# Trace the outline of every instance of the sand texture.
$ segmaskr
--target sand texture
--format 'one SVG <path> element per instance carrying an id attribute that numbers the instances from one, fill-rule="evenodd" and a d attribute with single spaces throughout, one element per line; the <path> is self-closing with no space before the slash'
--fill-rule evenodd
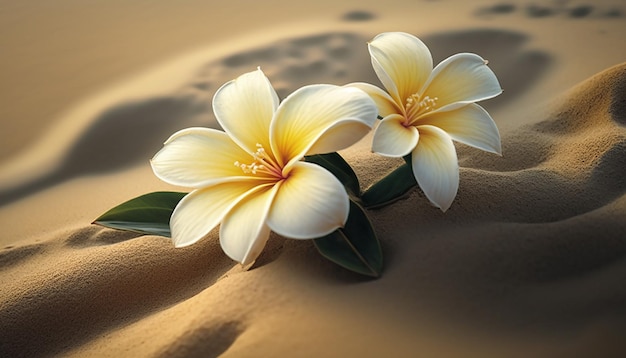
<path id="1" fill-rule="evenodd" d="M 278 1 L 271 9 L 235 0 L 212 6 L 198 0 L 173 3 L 97 1 L 89 8 L 81 2 L 64 0 L 53 6 L 41 0 L 29 4 L 0 2 L 0 41 L 2 70 L 0 124 L 0 357 L 312 357 L 402 356 L 439 357 L 626 357 L 626 46 L 626 3 L 622 1 L 472 1 L 314 2 L 305 5 Z M 488 59 L 505 92 L 484 104 L 501 129 L 503 157 L 457 144 L 461 172 L 459 194 L 446 214 L 431 206 L 418 188 L 392 206 L 368 212 L 383 246 L 386 266 L 381 278 L 373 280 L 357 276 L 321 258 L 310 241 L 288 240 L 273 234 L 254 267 L 247 271 L 223 254 L 216 233 L 190 247 L 175 249 L 168 239 L 106 229 L 89 223 L 104 211 L 132 197 L 156 190 L 182 190 L 163 183 L 153 176 L 148 161 L 173 131 L 192 126 L 219 128 L 211 110 L 211 98 L 222 83 L 261 66 L 282 98 L 306 83 L 378 82 L 370 63 L 366 42 L 382 31 L 405 31 L 419 36 L 431 49 L 436 63 L 457 52 L 475 52 Z M 370 153 L 371 135 L 342 153 L 366 188 L 400 162 Z"/>

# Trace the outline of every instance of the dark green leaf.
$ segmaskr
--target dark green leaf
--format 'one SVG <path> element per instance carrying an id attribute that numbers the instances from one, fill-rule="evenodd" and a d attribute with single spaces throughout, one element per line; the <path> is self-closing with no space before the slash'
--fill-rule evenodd
<path id="1" fill-rule="evenodd" d="M 349 193 L 354 196 L 358 197 L 360 193 L 360 187 L 358 179 L 352 168 L 350 166 L 337 152 L 332 153 L 312 155 L 305 157 L 306 161 L 320 165 L 329 171 L 339 179 L 339 181 L 343 183 Z"/>
<path id="2" fill-rule="evenodd" d="M 401 198 L 412 188 L 417 184 L 413 174 L 411 166 L 407 164 L 403 164 L 385 177 L 373 185 L 364 192 L 361 198 L 363 203 L 366 208 L 375 208 L 387 205 Z"/>
<path id="3" fill-rule="evenodd" d="M 322 255 L 333 262 L 347 269 L 357 273 L 369 276 L 376 277 L 380 276 L 383 268 L 383 260 L 381 247 L 369 220 L 361 207 L 351 200 L 350 205 L 350 213 L 345 227 L 337 230 L 329 235 L 314 240 L 315 246 Z"/>
<path id="4" fill-rule="evenodd" d="M 411 153 L 407 154 L 407 155 L 403 157 L 403 159 L 406 163 L 408 165 L 412 165 L 412 154 Z"/>
<path id="5" fill-rule="evenodd" d="M 171 234 L 169 224 L 170 217 L 174 209 L 178 203 L 187 193 L 175 192 L 154 192 L 137 197 L 125 202 L 111 209 L 96 219 L 93 223 L 103 226 L 111 228 L 136 232 L 144 234 L 165 236 L 170 238 Z"/>

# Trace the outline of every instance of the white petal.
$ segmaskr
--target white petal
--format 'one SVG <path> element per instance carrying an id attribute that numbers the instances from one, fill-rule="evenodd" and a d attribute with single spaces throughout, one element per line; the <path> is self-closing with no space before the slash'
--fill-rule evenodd
<path id="1" fill-rule="evenodd" d="M 437 112 L 420 119 L 419 124 L 429 124 L 441 128 L 454 140 L 473 147 L 501 155 L 501 144 L 499 132 L 495 123 L 487 111 L 477 104 L 470 104 L 451 111 Z"/>
<path id="2" fill-rule="evenodd" d="M 429 77 L 433 67 L 432 57 L 428 48 L 423 42 L 413 35 L 401 32 L 389 32 L 377 35 L 368 45 L 374 70 L 384 86 L 397 103 L 404 103 L 409 96 L 418 92 Z"/>
<path id="3" fill-rule="evenodd" d="M 324 236 L 345 225 L 349 212 L 349 200 L 343 185 L 328 171 L 317 165 L 304 162 L 297 162 L 294 166 L 288 177 L 282 184 L 272 206 L 268 219 L 268 224 L 273 231 L 283 236 L 296 239 L 310 239 Z"/>
<path id="4" fill-rule="evenodd" d="M 377 109 L 372 99 L 364 91 L 351 87 L 343 87 L 331 85 L 310 85 L 298 89 L 285 99 L 278 108 L 270 129 L 272 145 L 272 149 L 281 165 L 285 165 L 290 161 L 296 161 L 300 159 L 306 154 L 317 154 L 309 149 L 314 148 L 323 148 L 325 152 L 334 152 L 345 148 L 355 143 L 364 135 L 363 126 L 372 128 L 377 116 Z M 339 136 L 333 133 L 327 138 L 323 135 L 337 126 L 349 132 Z M 351 124 L 354 124 L 355 133 L 349 133 Z"/>
<path id="5" fill-rule="evenodd" d="M 266 221 L 269 209 L 280 184 L 264 187 L 257 191 L 248 195 L 244 198 L 234 207 L 230 211 L 224 219 L 220 228 L 220 244 L 223 250 L 228 256 L 244 265 L 250 264 L 258 257 L 268 240 L 270 231 Z"/>
<path id="6" fill-rule="evenodd" d="M 420 138 L 417 146 L 412 153 L 412 166 L 416 180 L 423 192 L 430 201 L 444 212 L 449 208 L 457 193 L 459 180 L 459 168 L 455 148 L 451 138 L 442 130 L 433 126 L 426 125 L 418 127 L 420 134 Z"/>
<path id="7" fill-rule="evenodd" d="M 170 226 L 172 234 L 172 239 L 176 247 L 182 247 L 191 245 L 204 237 L 215 227 L 220 223 L 230 208 L 247 195 L 250 190 L 258 187 L 257 183 L 249 182 L 228 182 L 215 185 L 206 189 L 196 190 L 188 194 L 179 202 L 171 216 L 170 222 Z"/>
<path id="8" fill-rule="evenodd" d="M 199 188 L 224 180 L 242 180 L 246 179 L 241 169 L 235 166 L 234 162 L 248 159 L 252 160 L 251 156 L 230 139 L 226 133 L 217 130 L 205 128 L 188 128 L 175 133 L 165 142 L 164 147 L 151 159 L 151 166 L 156 176 L 168 183 L 181 186 Z"/>
<path id="9" fill-rule="evenodd" d="M 438 97 L 437 107 L 441 108 L 447 105 L 462 103 L 460 104 L 470 103 L 492 98 L 503 92 L 495 74 L 487 65 L 485 60 L 481 57 L 475 54 L 467 53 L 462 53 L 451 56 L 437 65 L 421 93 L 427 95 L 431 98 Z M 453 110 L 457 105 L 448 108 Z"/>
<path id="10" fill-rule="evenodd" d="M 379 154 L 392 157 L 401 157 L 410 153 L 418 143 L 419 133 L 417 129 L 413 126 L 405 126 L 402 124 L 405 120 L 402 115 L 393 114 L 383 119 L 375 131 L 372 144 L 372 151 Z"/>
<path id="11" fill-rule="evenodd" d="M 377 87 L 368 83 L 357 82 L 346 85 L 346 86 L 355 87 L 360 89 L 367 93 L 374 101 L 378 109 L 378 115 L 381 117 L 385 117 L 391 114 L 401 113 L 403 111 L 396 104 L 392 97 L 388 93 Z"/>
<path id="12" fill-rule="evenodd" d="M 351 120 L 346 120 L 336 123 L 324 131 L 322 135 L 318 138 L 305 154 L 306 155 L 321 154 L 334 152 L 348 147 L 358 141 L 371 131 L 371 126 L 365 123 Z"/>
<path id="13" fill-rule="evenodd" d="M 217 120 L 225 131 L 241 146 L 252 153 L 256 152 L 256 143 L 260 144 L 269 150 L 269 129 L 272 118 L 279 102 L 278 97 L 266 76 L 259 70 L 244 74 L 234 80 L 228 82 L 218 89 L 213 98 L 213 109 Z"/>

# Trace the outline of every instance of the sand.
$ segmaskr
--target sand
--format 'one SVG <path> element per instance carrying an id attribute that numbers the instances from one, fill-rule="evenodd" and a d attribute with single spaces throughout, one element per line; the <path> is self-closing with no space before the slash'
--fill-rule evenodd
<path id="1" fill-rule="evenodd" d="M 220 2 L 58 1 L 53 5 L 41 0 L 27 3 L 0 1 L 1 84 L 0 183 L 0 357 L 62 356 L 66 357 L 357 356 L 494 357 L 618 357 L 626 355 L 626 47 L 626 4 L 622 1 L 495 1 L 283 2 L 251 4 L 241 1 Z M 503 157 L 458 145 L 461 173 L 459 194 L 446 214 L 431 206 L 418 188 L 392 206 L 369 212 L 385 253 L 385 270 L 378 280 L 362 278 L 322 259 L 310 242 L 273 237 L 251 270 L 246 271 L 223 253 L 215 235 L 189 247 L 176 250 L 168 239 L 106 229 L 89 224 L 100 214 L 123 201 L 154 190 L 180 190 L 156 180 L 147 162 L 172 132 L 192 125 L 218 128 L 210 108 L 212 95 L 221 84 L 260 65 L 282 98 L 304 84 L 318 83 L 377 82 L 369 61 L 365 42 L 383 31 L 405 31 L 417 35 L 431 48 L 436 63 L 456 52 L 476 52 L 489 60 L 505 91 L 499 98 L 483 102 L 501 129 Z M 399 163 L 370 153 L 371 135 L 341 154 L 354 166 L 365 188 Z"/>

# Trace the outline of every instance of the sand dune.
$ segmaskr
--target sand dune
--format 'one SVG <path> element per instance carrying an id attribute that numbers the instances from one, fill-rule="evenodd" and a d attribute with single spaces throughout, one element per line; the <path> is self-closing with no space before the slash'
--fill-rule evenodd
<path id="1" fill-rule="evenodd" d="M 292 23 L 243 38 L 238 44 L 214 45 L 139 76 L 72 108 L 55 129 L 32 141 L 26 149 L 0 163 L 0 223 L 4 228 L 0 238 L 0 356 L 155 356 L 159 357 L 322 356 L 533 357 L 617 357 L 625 355 L 626 301 L 626 96 L 626 53 L 622 46 L 625 8 L 620 2 L 601 1 L 592 5 L 580 2 L 461 2 L 423 1 L 410 8 L 413 14 L 423 11 L 420 25 L 413 22 L 408 10 L 348 4 L 334 12 L 332 25 L 318 19 L 300 27 Z M 191 126 L 217 127 L 209 102 L 219 85 L 260 65 L 282 98 L 305 83 L 376 82 L 365 44 L 377 31 L 404 30 L 420 36 L 430 47 L 437 62 L 456 52 L 471 51 L 488 58 L 504 89 L 504 95 L 484 103 L 501 128 L 503 157 L 458 145 L 461 174 L 459 194 L 446 214 L 432 207 L 418 189 L 392 206 L 369 212 L 385 252 L 385 270 L 380 280 L 363 279 L 321 258 L 310 242 L 284 239 L 274 235 L 252 269 L 246 272 L 222 252 L 215 234 L 193 246 L 176 250 L 166 238 L 121 232 L 88 225 L 94 217 L 122 201 L 146 192 L 169 188 L 152 176 L 147 161 L 174 130 Z M 365 188 L 399 163 L 370 153 L 371 136 L 341 154 L 353 165 Z"/>

